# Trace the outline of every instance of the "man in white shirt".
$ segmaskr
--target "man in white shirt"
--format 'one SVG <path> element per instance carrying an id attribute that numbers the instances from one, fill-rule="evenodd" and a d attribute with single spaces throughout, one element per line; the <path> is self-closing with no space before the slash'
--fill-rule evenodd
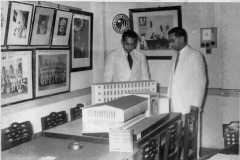
<path id="1" fill-rule="evenodd" d="M 123 33 L 121 41 L 122 45 L 122 48 L 117 49 L 109 53 L 106 59 L 105 66 L 104 78 L 104 82 L 113 82 L 128 81 L 132 81 L 149 80 L 149 76 L 148 67 L 146 60 L 146 56 L 142 53 L 135 49 L 139 40 L 139 36 L 132 30 L 128 30 Z M 129 63 L 128 57 L 129 57 L 131 62 Z"/>
<path id="2" fill-rule="evenodd" d="M 171 112 L 182 112 L 183 116 L 182 120 L 184 120 L 184 115 L 190 112 L 191 106 L 198 107 L 201 112 L 201 108 L 205 94 L 207 80 L 205 64 L 202 54 L 198 51 L 191 48 L 187 43 L 187 34 L 185 30 L 179 27 L 175 27 L 169 31 L 168 35 L 168 39 L 170 47 L 176 51 L 177 53 L 174 59 L 173 64 L 173 68 L 171 73 L 168 91 L 168 95 L 171 100 Z M 201 128 L 198 128 L 198 132 L 199 130 Z M 199 140 L 198 143 L 199 146 Z"/>

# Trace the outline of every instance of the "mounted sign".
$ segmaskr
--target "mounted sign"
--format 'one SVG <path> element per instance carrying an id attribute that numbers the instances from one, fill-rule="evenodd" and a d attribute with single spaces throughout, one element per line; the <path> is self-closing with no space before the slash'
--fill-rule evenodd
<path id="1" fill-rule="evenodd" d="M 217 28 L 213 27 L 211 28 L 201 28 L 201 39 L 200 44 L 201 48 L 216 48 L 217 46 Z"/>
<path id="2" fill-rule="evenodd" d="M 217 28 L 215 27 L 211 27 L 213 28 L 201 28 L 201 33 L 200 38 L 201 36 L 200 44 L 201 48 L 206 48 L 206 52 L 207 54 L 211 54 L 212 52 L 212 48 L 216 48 L 217 46 Z"/>
<path id="3" fill-rule="evenodd" d="M 124 14 L 119 14 L 115 16 L 112 23 L 113 28 L 117 33 L 121 34 L 125 31 L 130 29 L 130 21 L 128 17 L 129 16 L 127 16 Z"/>

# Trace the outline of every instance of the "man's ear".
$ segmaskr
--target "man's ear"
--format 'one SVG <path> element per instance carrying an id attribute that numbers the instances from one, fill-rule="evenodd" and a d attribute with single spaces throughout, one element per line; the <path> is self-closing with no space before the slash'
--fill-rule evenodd
<path id="1" fill-rule="evenodd" d="M 182 37 L 184 36 L 180 37 L 181 42 L 184 43 L 184 37 Z"/>
<path id="2" fill-rule="evenodd" d="M 136 39 L 135 46 L 134 48 L 135 50 L 138 44 L 138 39 Z"/>

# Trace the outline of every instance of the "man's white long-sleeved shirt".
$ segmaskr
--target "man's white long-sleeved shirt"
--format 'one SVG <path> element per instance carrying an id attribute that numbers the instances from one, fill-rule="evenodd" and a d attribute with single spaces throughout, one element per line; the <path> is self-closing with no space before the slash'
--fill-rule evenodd
<path id="1" fill-rule="evenodd" d="M 207 79 L 206 76 L 205 61 L 204 63 L 203 55 L 199 52 L 191 48 L 187 45 L 180 51 L 179 60 L 176 69 L 175 73 L 174 71 L 176 58 L 176 56 L 173 62 L 173 67 L 170 77 L 170 81 L 168 91 L 168 95 L 171 99 L 171 108 L 173 112 L 180 112 L 183 114 L 189 113 L 190 111 L 191 106 L 200 107 L 201 107 L 204 98 Z"/>
<path id="2" fill-rule="evenodd" d="M 132 69 L 130 69 L 129 63 L 127 59 L 127 55 L 128 53 L 125 52 L 123 48 L 119 48 L 109 53 L 109 54 L 106 59 L 105 66 L 104 78 L 104 82 L 111 82 L 130 81 L 149 80 L 149 76 L 148 67 L 146 60 L 146 56 L 142 53 L 135 49 L 130 53 L 132 57 L 133 61 Z"/>

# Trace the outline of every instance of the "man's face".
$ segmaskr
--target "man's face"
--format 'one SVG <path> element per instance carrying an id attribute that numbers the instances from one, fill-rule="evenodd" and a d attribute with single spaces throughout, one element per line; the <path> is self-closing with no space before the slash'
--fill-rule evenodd
<path id="1" fill-rule="evenodd" d="M 170 34 L 168 38 L 169 46 L 176 51 L 180 51 L 182 48 L 184 41 L 183 43 L 184 38 L 182 37 L 175 37 L 175 36 L 174 32 L 173 34 Z"/>
<path id="2" fill-rule="evenodd" d="M 60 22 L 60 31 L 63 32 L 65 31 L 66 25 L 66 20 L 64 19 L 63 18 Z"/>
<path id="3" fill-rule="evenodd" d="M 45 29 L 46 27 L 46 21 L 44 20 L 42 21 L 40 27 L 41 25 L 41 29 Z"/>
<path id="4" fill-rule="evenodd" d="M 136 44 L 136 40 L 134 38 L 126 37 L 124 41 L 123 39 L 121 40 L 124 50 L 128 53 L 129 53 L 135 48 Z"/>

